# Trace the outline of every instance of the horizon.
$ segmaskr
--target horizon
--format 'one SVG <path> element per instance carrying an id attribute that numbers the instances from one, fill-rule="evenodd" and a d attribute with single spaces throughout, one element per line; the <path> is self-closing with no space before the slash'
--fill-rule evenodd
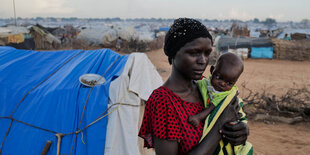
<path id="1" fill-rule="evenodd" d="M 153 17 L 145 18 L 144 17 L 130 18 L 110 17 L 96 17 L 98 18 L 92 17 L 88 17 L 90 18 L 85 17 L 81 18 L 82 17 L 43 17 L 37 16 L 39 17 L 16 17 L 17 20 L 39 20 L 40 18 L 45 19 L 63 19 L 82 20 L 119 20 L 123 21 L 130 20 L 160 20 L 165 21 L 174 20 L 178 18 L 160 18 L 162 17 L 157 18 Z M 207 22 L 211 21 L 212 22 L 233 22 L 235 21 L 240 22 L 238 21 L 245 22 L 252 22 L 256 19 L 260 20 L 257 22 L 262 23 L 266 21 L 266 19 L 275 19 L 273 18 L 267 18 L 262 20 L 257 19 L 259 18 L 248 19 L 250 20 L 232 19 L 212 19 L 204 18 L 206 19 L 200 18 L 194 18 L 196 19 Z M 276 20 L 277 23 L 288 23 L 292 22 L 295 23 L 299 23 L 305 20 L 309 22 L 310 22 L 310 19 L 303 19 L 300 21 L 278 21 Z M 14 20 L 14 17 L 5 18 L 1 18 L 0 16 L 0 20 Z"/>
<path id="2" fill-rule="evenodd" d="M 133 0 L 129 1 L 125 0 L 116 0 L 112 1 L 104 0 L 99 1 L 95 0 L 90 0 L 86 2 L 81 0 L 29 0 L 25 1 L 15 1 L 16 15 L 17 17 L 26 18 L 32 18 L 41 17 L 45 18 L 49 17 L 60 18 L 112 18 L 131 19 L 140 18 L 150 18 L 175 19 L 181 17 L 190 17 L 188 18 L 227 20 L 235 19 L 243 21 L 253 20 L 255 18 L 259 19 L 259 21 L 263 21 L 268 18 L 274 19 L 278 22 L 299 22 L 305 19 L 310 19 L 310 11 L 307 6 L 310 6 L 310 1 L 304 0 L 298 0 L 298 2 L 290 0 L 252 0 L 254 1 L 238 0 L 233 1 L 225 0 L 216 1 L 206 0 L 187 1 L 185 0 L 172 0 L 168 1 L 160 0 L 149 0 L 145 1 L 139 0 Z M 5 0 L 0 7 L 0 18 L 14 18 L 13 0 Z"/>

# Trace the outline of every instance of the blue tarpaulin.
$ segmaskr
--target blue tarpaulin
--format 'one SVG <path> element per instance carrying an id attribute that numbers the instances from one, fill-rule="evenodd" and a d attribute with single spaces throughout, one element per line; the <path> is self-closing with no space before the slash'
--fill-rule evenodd
<path id="1" fill-rule="evenodd" d="M 109 86 L 111 81 L 120 75 L 127 60 L 128 56 L 122 56 L 108 49 L 94 50 L 77 50 L 38 52 L 37 51 L 19 50 L 9 47 L 0 47 L 0 142 L 2 147 L 0 154 L 40 154 L 44 147 L 47 141 L 52 141 L 48 154 L 56 154 L 57 148 L 57 138 L 54 133 L 62 133 L 67 134 L 62 139 L 60 150 L 60 154 L 103 154 L 104 150 L 106 133 L 107 117 L 105 117 L 84 130 L 75 134 L 75 132 L 86 127 L 100 116 L 104 116 L 108 106 Z M 105 84 L 92 88 L 81 85 L 79 81 L 79 76 L 88 73 L 94 73 L 103 75 L 107 81 Z"/>
<path id="2" fill-rule="evenodd" d="M 251 58 L 257 58 L 272 59 L 273 57 L 273 47 L 252 47 L 251 50 Z"/>
<path id="3" fill-rule="evenodd" d="M 159 31 L 163 31 L 168 32 L 170 28 L 168 27 L 161 27 L 160 26 Z"/>

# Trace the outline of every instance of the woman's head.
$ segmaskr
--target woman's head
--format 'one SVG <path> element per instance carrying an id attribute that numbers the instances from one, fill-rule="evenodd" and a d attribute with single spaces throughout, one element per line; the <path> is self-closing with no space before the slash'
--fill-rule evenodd
<path id="1" fill-rule="evenodd" d="M 172 72 L 177 73 L 184 78 L 188 79 L 197 80 L 201 79 L 202 75 L 206 68 L 209 60 L 209 56 L 212 50 L 211 42 L 210 39 L 201 37 L 197 38 L 192 41 L 185 44 L 176 54 L 172 60 Z"/>
<path id="2" fill-rule="evenodd" d="M 172 60 L 175 56 L 178 51 L 187 43 L 191 42 L 196 39 L 199 38 L 209 38 L 212 45 L 212 37 L 204 25 L 200 22 L 194 19 L 188 18 L 178 18 L 180 19 L 176 19 L 166 35 L 165 38 L 164 52 L 168 57 L 169 63 L 172 64 Z"/>

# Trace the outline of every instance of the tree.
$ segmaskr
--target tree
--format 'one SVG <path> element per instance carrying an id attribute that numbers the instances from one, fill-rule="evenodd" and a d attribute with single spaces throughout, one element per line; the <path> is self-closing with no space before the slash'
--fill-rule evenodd
<path id="1" fill-rule="evenodd" d="M 255 23 L 259 23 L 260 22 L 258 18 L 254 18 L 253 22 Z"/>
<path id="2" fill-rule="evenodd" d="M 45 20 L 41 17 L 36 17 L 35 21 L 36 20 L 37 21 L 41 21 Z"/>
<path id="3" fill-rule="evenodd" d="M 276 20 L 271 18 L 266 18 L 266 21 L 265 19 L 264 24 L 270 26 L 276 24 Z"/>
<path id="4" fill-rule="evenodd" d="M 310 26 L 310 20 L 308 19 L 304 19 L 300 22 L 303 26 L 306 26 L 304 27 Z"/>

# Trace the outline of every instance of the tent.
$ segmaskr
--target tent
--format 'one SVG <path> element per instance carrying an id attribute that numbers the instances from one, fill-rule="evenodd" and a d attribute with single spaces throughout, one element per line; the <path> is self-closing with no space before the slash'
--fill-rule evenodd
<path id="1" fill-rule="evenodd" d="M 41 26 L 32 26 L 30 29 L 31 36 L 34 38 L 35 45 L 35 49 L 47 50 L 50 49 L 56 49 L 60 48 L 61 44 L 61 40 L 56 37 L 50 33 L 45 29 L 40 29 L 43 27 Z"/>
<path id="2" fill-rule="evenodd" d="M 272 59 L 273 57 L 273 47 L 253 47 L 251 50 L 251 58 L 257 58 Z"/>
<path id="3" fill-rule="evenodd" d="M 9 46 L 14 47 L 18 49 L 29 49 L 31 50 L 35 48 L 35 44 L 33 38 L 30 36 L 29 31 L 26 27 L 8 26 L 10 27 L 0 27 L 0 46 Z"/>
<path id="4" fill-rule="evenodd" d="M 161 27 L 160 26 L 159 31 L 163 31 L 168 32 L 170 28 L 171 27 Z"/>
<path id="5" fill-rule="evenodd" d="M 110 90 L 110 102 L 109 107 L 118 104 L 124 105 L 117 109 L 117 111 L 109 115 L 109 119 L 107 129 L 107 133 L 105 149 L 105 155 L 132 155 L 145 154 L 154 154 L 154 150 L 144 149 L 143 146 L 143 140 L 137 136 L 138 134 L 138 130 L 142 121 L 145 104 L 144 103 L 152 92 L 154 88 L 156 88 L 162 85 L 162 79 L 158 73 L 155 68 L 145 54 L 137 53 L 131 59 L 129 58 L 120 77 L 115 80 L 111 83 Z"/>
<path id="6" fill-rule="evenodd" d="M 106 135 L 108 124 L 112 123 L 112 120 L 127 121 L 122 118 L 113 119 L 112 115 L 119 114 L 126 111 L 126 106 L 133 103 L 128 101 L 137 101 L 145 100 L 152 91 L 161 84 L 161 80 L 144 80 L 140 87 L 147 87 L 140 92 L 137 88 L 129 85 L 134 81 L 128 73 L 134 70 L 138 70 L 140 76 L 143 73 L 156 72 L 150 63 L 147 64 L 137 63 L 139 57 L 147 60 L 146 56 L 137 56 L 140 54 L 120 55 L 108 49 L 94 50 L 87 50 L 53 51 L 45 52 L 24 50 L 20 50 L 10 47 L 0 47 L 0 92 L 2 95 L 0 97 L 0 140 L 1 145 L 0 154 L 38 154 L 44 149 L 49 140 L 51 144 L 47 154 L 104 154 L 107 139 Z M 87 73 L 96 73 L 104 76 L 106 80 L 104 84 L 92 88 L 84 86 L 78 82 L 78 77 Z M 114 100 L 113 104 L 122 101 L 123 105 L 113 106 L 111 101 L 119 96 L 123 97 L 122 92 L 128 92 L 124 100 Z M 126 112 L 127 119 L 131 118 L 136 119 L 136 113 Z M 125 137 L 129 135 L 128 129 L 121 132 Z M 127 86 L 124 81 L 124 75 L 130 81 Z M 158 73 L 152 73 L 153 76 L 159 76 Z M 143 76 L 143 78 L 153 78 L 155 77 Z M 129 124 L 136 126 L 137 129 L 139 124 Z M 129 100 L 134 96 L 136 100 Z M 115 81 L 120 81 L 116 83 L 110 86 Z M 108 144 L 110 147 L 114 144 Z M 132 65 L 136 63 L 140 65 Z M 137 144 L 135 148 L 139 148 Z"/>
<path id="7" fill-rule="evenodd" d="M 97 46 L 102 45 L 106 47 L 115 47 L 116 40 L 120 37 L 124 40 L 129 41 L 132 39 L 137 39 L 138 37 L 138 35 L 135 29 L 131 27 L 114 27 L 112 28 L 107 26 L 103 26 L 99 28 L 89 28 L 81 30 L 81 31 L 76 38 L 84 41 L 90 46 Z"/>
<path id="8" fill-rule="evenodd" d="M 226 51 L 229 49 L 245 48 L 258 47 L 271 47 L 273 46 L 271 40 L 268 38 L 258 38 L 240 37 L 234 37 L 222 36 L 218 41 L 216 45 L 217 46 L 216 48 L 220 51 Z"/>

